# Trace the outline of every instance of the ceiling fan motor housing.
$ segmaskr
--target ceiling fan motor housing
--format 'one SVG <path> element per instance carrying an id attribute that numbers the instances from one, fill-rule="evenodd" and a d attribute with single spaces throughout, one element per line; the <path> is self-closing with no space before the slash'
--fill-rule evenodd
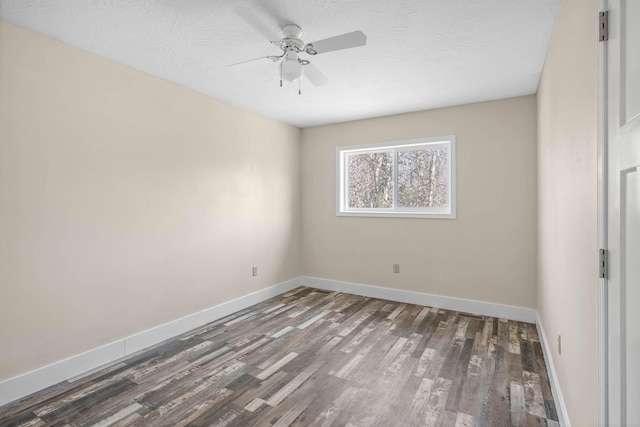
<path id="1" fill-rule="evenodd" d="M 294 50 L 298 52 L 302 51 L 305 45 L 305 44 L 300 38 L 302 33 L 302 29 L 298 25 L 292 24 L 288 24 L 282 27 L 282 31 L 284 35 L 282 41 L 284 44 L 284 50 Z"/>
<path id="2" fill-rule="evenodd" d="M 302 35 L 302 31 L 301 27 L 295 24 L 288 24 L 282 27 L 282 31 L 285 37 L 286 38 L 290 37 L 294 38 L 298 38 Z"/>

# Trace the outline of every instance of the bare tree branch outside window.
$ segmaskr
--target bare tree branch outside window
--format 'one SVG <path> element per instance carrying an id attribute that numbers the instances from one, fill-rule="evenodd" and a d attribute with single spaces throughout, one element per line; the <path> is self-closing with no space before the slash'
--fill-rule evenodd
<path id="1" fill-rule="evenodd" d="M 448 172 L 447 168 L 448 162 L 448 151 L 444 148 L 437 149 L 420 149 L 401 151 L 397 151 L 398 185 L 398 207 L 446 207 L 448 195 Z"/>
<path id="2" fill-rule="evenodd" d="M 377 153 L 353 154 L 348 156 L 349 203 L 350 208 L 393 208 L 393 152 L 375 152 Z"/>

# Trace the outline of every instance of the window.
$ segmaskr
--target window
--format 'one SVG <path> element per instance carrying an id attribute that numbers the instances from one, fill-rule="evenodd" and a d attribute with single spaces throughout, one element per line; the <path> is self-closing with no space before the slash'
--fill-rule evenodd
<path id="1" fill-rule="evenodd" d="M 434 218 L 455 218 L 455 138 L 451 136 L 437 138 L 413 140 L 371 145 L 341 147 L 337 147 L 337 216 L 368 216 Z"/>

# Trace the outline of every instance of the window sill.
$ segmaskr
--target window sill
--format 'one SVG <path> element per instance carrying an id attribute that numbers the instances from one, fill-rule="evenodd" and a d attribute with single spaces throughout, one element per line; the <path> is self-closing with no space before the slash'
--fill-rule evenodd
<path id="1" fill-rule="evenodd" d="M 397 218 L 419 218 L 442 219 L 456 219 L 456 213 L 437 213 L 415 212 L 369 212 L 363 211 L 353 212 L 337 211 L 336 216 L 365 217 L 374 217 Z"/>

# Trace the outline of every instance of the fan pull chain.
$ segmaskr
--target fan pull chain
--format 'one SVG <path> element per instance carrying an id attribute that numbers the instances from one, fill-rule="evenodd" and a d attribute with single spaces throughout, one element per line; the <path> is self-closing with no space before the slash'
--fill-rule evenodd
<path id="1" fill-rule="evenodd" d="M 298 80 L 299 84 L 299 89 L 298 94 L 301 95 L 301 80 L 303 79 L 299 78 Z"/>

